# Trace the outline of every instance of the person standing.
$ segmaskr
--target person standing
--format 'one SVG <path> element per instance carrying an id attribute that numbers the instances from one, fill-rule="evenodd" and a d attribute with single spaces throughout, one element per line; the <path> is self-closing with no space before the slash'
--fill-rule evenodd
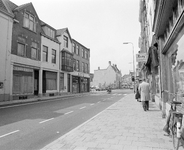
<path id="1" fill-rule="evenodd" d="M 135 99 L 139 102 L 140 101 L 140 97 L 139 86 L 139 80 L 136 80 L 135 93 Z"/>
<path id="2" fill-rule="evenodd" d="M 149 106 L 150 94 L 150 86 L 148 82 L 147 83 L 145 79 L 143 79 L 143 81 L 139 86 L 139 91 L 141 96 L 141 100 L 144 111 L 145 111 L 149 110 Z"/>

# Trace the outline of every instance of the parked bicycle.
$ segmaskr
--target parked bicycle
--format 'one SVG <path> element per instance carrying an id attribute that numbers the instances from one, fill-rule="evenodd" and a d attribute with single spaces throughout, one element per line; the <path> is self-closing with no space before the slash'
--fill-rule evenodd
<path id="1" fill-rule="evenodd" d="M 171 103 L 171 107 L 169 113 L 166 123 L 165 128 L 164 126 L 164 131 L 168 133 L 168 135 L 171 135 L 173 143 L 173 146 L 174 150 L 179 150 L 181 147 L 183 150 L 184 146 L 184 133 L 182 136 L 183 130 L 182 124 L 183 116 L 183 112 L 181 111 L 183 108 L 184 103 L 183 105 L 181 102 L 176 101 L 172 101 Z M 180 109 L 177 109 L 177 108 L 179 105 Z"/>

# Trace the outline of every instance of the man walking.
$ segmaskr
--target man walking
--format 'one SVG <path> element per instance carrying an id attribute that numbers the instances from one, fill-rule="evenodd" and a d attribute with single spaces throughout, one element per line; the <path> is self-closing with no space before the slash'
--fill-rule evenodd
<path id="1" fill-rule="evenodd" d="M 139 91 L 141 95 L 141 100 L 144 111 L 145 111 L 149 110 L 149 106 L 150 94 L 150 86 L 148 82 L 147 83 L 145 79 L 143 79 L 143 81 L 139 86 Z"/>

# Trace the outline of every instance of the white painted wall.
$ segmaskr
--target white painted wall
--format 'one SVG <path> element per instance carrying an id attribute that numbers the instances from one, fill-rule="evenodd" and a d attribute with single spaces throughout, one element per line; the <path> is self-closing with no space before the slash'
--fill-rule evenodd
<path id="1" fill-rule="evenodd" d="M 48 93 L 53 92 L 59 92 L 59 57 L 60 47 L 59 43 L 55 42 L 52 40 L 50 40 L 50 39 L 43 36 L 41 36 L 41 68 L 42 72 L 44 70 L 55 72 L 57 72 L 57 90 L 53 90 L 51 91 L 47 90 L 46 92 Z M 47 62 L 43 61 L 43 46 L 49 47 L 48 48 L 48 60 Z M 52 63 L 52 49 L 56 50 L 56 64 Z M 40 76 L 40 84 L 42 87 L 42 82 L 43 76 Z M 42 92 L 42 90 L 40 90 L 40 95 Z"/>
<path id="2" fill-rule="evenodd" d="M 0 63 L 0 82 L 3 82 L 4 84 L 3 88 L 1 89 L 0 90 L 0 100 L 5 100 L 5 95 L 9 95 L 11 92 L 11 86 L 10 88 L 11 82 L 11 69 L 10 65 L 11 59 L 11 46 L 12 32 L 12 28 L 13 22 L 12 18 L 9 17 L 1 13 L 0 14 L 0 58 L 1 56 Z"/>
<path id="3" fill-rule="evenodd" d="M 113 84 L 116 79 L 116 74 L 112 67 L 110 66 L 109 65 L 107 69 L 95 70 L 94 69 L 94 73 L 93 86 L 99 86 L 99 84 L 103 85 L 105 84 L 107 86 L 111 84 Z"/>

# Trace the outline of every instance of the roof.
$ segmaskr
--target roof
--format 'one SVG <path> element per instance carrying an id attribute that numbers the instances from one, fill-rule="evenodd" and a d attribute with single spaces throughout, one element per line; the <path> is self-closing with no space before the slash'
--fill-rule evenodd
<path id="1" fill-rule="evenodd" d="M 23 4 L 15 8 L 14 10 L 20 10 L 30 5 L 31 4 L 33 3 L 25 3 L 27 4 Z"/>
<path id="2" fill-rule="evenodd" d="M 13 14 L 11 8 L 9 7 L 9 3 L 8 2 L 10 1 L 4 0 L 0 0 L 0 11 L 12 17 L 15 15 Z"/>
<path id="3" fill-rule="evenodd" d="M 67 32 L 71 41 L 72 41 L 71 35 L 70 34 L 68 28 L 61 28 L 63 29 L 58 29 L 56 32 L 56 36 L 59 36 L 64 34 L 64 32 Z"/>

